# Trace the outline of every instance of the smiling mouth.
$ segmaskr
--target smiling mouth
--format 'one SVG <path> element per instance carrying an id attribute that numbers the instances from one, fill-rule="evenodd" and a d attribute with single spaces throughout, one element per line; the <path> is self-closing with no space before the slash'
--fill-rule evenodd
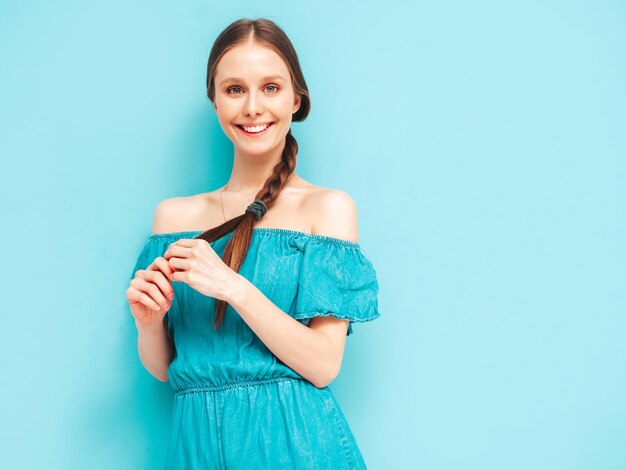
<path id="1" fill-rule="evenodd" d="M 270 123 L 265 125 L 259 126 L 248 127 L 247 125 L 244 129 L 244 125 L 236 125 L 236 127 L 240 129 L 244 134 L 249 135 L 257 135 L 265 133 L 273 124 L 274 123 Z"/>

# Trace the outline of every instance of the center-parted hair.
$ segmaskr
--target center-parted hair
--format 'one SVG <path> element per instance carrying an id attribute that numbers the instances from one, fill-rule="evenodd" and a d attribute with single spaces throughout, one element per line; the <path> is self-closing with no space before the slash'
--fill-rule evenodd
<path id="1" fill-rule="evenodd" d="M 217 65 L 224 54 L 234 47 L 244 44 L 250 40 L 274 50 L 285 62 L 290 72 L 294 93 L 301 98 L 300 108 L 292 116 L 292 121 L 304 121 L 310 112 L 310 99 L 307 85 L 304 79 L 296 52 L 291 42 L 282 29 L 269 19 L 260 18 L 255 20 L 241 19 L 230 24 L 216 39 L 210 52 L 208 61 L 206 82 L 208 98 L 213 102 L 215 97 L 215 85 L 214 81 Z M 257 218 L 254 212 L 247 211 L 240 215 L 195 237 L 210 242 L 214 241 L 234 231 L 225 248 L 222 258 L 225 264 L 238 273 L 247 253 Z M 271 176 L 266 180 L 262 189 L 257 193 L 255 200 L 260 199 L 270 210 L 289 177 L 295 169 L 298 150 L 297 142 L 289 128 L 280 161 L 274 167 Z M 224 300 L 216 299 L 215 321 L 213 326 L 216 330 L 222 323 L 227 304 Z"/>

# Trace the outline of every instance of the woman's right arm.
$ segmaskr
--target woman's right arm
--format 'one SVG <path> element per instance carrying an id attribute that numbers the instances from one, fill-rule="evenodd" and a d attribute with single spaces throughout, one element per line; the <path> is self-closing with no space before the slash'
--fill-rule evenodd
<path id="1" fill-rule="evenodd" d="M 165 320 L 150 324 L 143 324 L 136 320 L 135 321 L 138 332 L 138 350 L 140 358 L 144 366 L 154 377 L 163 382 L 168 382 L 167 370 L 173 358 L 173 347 L 167 333 L 167 321 Z"/>
<path id="2" fill-rule="evenodd" d="M 163 318 L 172 305 L 174 292 L 171 282 L 172 271 L 166 259 L 158 256 L 145 270 L 138 269 L 126 293 L 138 332 L 138 350 L 140 358 L 145 368 L 157 379 L 164 382 L 168 381 L 167 370 L 173 358 L 173 346 L 168 335 L 167 321 Z"/>
<path id="3" fill-rule="evenodd" d="M 126 293 L 138 332 L 138 352 L 142 363 L 148 372 L 163 383 L 168 381 L 167 370 L 173 358 L 174 347 L 168 335 L 167 321 L 163 318 L 171 306 L 174 294 L 171 277 L 173 272 L 165 258 L 158 256 L 145 270 L 137 270 Z M 157 207 L 155 211 L 152 231 L 158 230 L 168 205 L 162 202 Z"/>

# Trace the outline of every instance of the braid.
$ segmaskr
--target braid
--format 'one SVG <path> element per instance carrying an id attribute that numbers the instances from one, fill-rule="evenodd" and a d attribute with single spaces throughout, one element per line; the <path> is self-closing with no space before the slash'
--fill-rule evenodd
<path id="1" fill-rule="evenodd" d="M 233 234 L 227 243 L 222 258 L 225 264 L 235 271 L 238 272 L 245 259 L 251 240 L 256 219 L 255 215 L 249 211 L 241 215 L 227 221 L 221 225 L 205 232 L 195 237 L 210 242 L 218 239 L 234 230 Z M 290 129 L 286 135 L 285 145 L 279 162 L 275 165 L 273 172 L 255 198 L 263 201 L 267 207 L 269 211 L 296 167 L 296 158 L 298 150 L 297 140 L 293 137 Z M 222 322 L 228 302 L 217 298 L 214 325 L 215 330 Z"/>

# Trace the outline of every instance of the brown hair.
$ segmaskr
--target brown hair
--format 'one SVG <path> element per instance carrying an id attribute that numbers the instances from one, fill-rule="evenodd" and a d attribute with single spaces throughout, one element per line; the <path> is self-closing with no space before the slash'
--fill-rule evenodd
<path id="1" fill-rule="evenodd" d="M 296 52 L 292 44 L 282 29 L 269 19 L 260 18 L 255 20 L 249 19 L 240 19 L 230 24 L 216 39 L 210 52 L 207 69 L 207 97 L 214 103 L 215 89 L 214 78 L 218 62 L 227 51 L 251 39 L 274 50 L 286 63 L 290 71 L 294 93 L 301 98 L 300 108 L 292 116 L 292 121 L 304 121 L 310 112 L 310 99 L 308 89 L 302 73 Z M 214 241 L 233 231 L 232 236 L 225 247 L 222 260 L 237 273 L 243 263 L 249 247 L 256 219 L 255 215 L 249 211 L 234 218 L 195 237 L 210 242 Z M 289 177 L 295 169 L 298 145 L 289 128 L 280 161 L 275 165 L 273 172 L 255 198 L 263 201 L 269 210 L 280 193 Z M 217 299 L 215 313 L 214 330 L 222 323 L 227 303 L 223 300 Z"/>

